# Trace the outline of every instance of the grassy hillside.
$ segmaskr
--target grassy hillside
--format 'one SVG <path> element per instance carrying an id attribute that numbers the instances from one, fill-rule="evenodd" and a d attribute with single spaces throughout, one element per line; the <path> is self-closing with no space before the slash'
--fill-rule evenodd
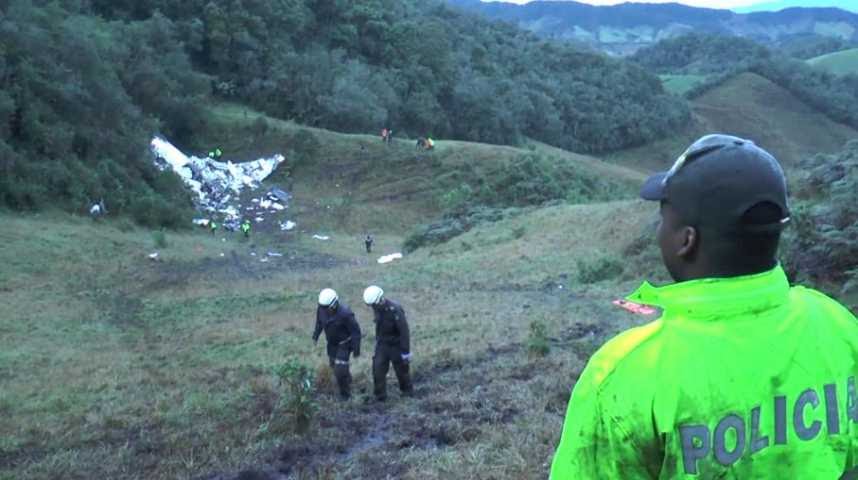
<path id="1" fill-rule="evenodd" d="M 858 131 L 848 126 L 834 122 L 827 117 L 803 103 L 787 91 L 764 78 L 752 73 L 743 73 L 704 94 L 693 101 L 694 122 L 672 138 L 656 142 L 641 148 L 631 150 L 609 157 L 624 165 L 647 169 L 667 168 L 689 143 L 703 134 L 714 132 L 728 133 L 752 139 L 771 152 L 788 168 L 796 164 L 803 158 L 817 153 L 838 151 L 846 141 L 858 137 Z"/>
<path id="2" fill-rule="evenodd" d="M 807 60 L 807 63 L 813 66 L 837 75 L 855 74 L 858 73 L 858 49 L 850 49 L 823 55 Z"/>
<path id="3" fill-rule="evenodd" d="M 657 267 L 638 258 L 622 267 L 625 249 L 653 218 L 653 206 L 635 202 L 524 208 L 516 217 L 478 227 L 451 242 L 422 250 L 388 266 L 363 253 L 362 234 L 373 231 L 378 255 L 399 251 L 407 228 L 443 212 L 438 199 L 451 184 L 443 175 L 467 165 L 488 177 L 511 166 L 523 154 L 536 154 L 624 184 L 639 182 L 641 174 L 536 143 L 525 149 L 440 141 L 433 153 L 418 153 L 406 138 L 386 148 L 377 137 L 339 134 L 268 119 L 230 104 L 211 111 L 210 130 L 184 149 L 201 152 L 216 140 L 227 159 L 244 159 L 284 151 L 289 159 L 266 185 L 281 185 L 295 193 L 287 212 L 300 226 L 290 233 L 260 224 L 249 241 L 230 233 L 214 236 L 202 231 L 159 234 L 117 219 L 101 222 L 49 213 L 27 215 L 2 213 L 0 297 L 0 479 L 107 478 L 233 478 L 244 468 L 261 472 L 259 478 L 277 478 L 276 472 L 302 478 L 475 478 L 487 475 L 508 478 L 543 478 L 559 433 L 569 392 L 590 353 L 612 333 L 640 320 L 612 307 L 609 301 L 632 289 L 639 275 Z M 404 304 L 412 323 L 416 399 L 399 399 L 396 393 L 385 408 L 367 402 L 373 333 L 369 310 L 358 303 L 363 287 L 376 282 Z M 366 334 L 362 357 L 353 362 L 356 397 L 350 404 L 335 403 L 323 349 L 310 341 L 317 292 L 330 285 L 353 307 Z M 318 373 L 316 402 L 322 412 L 308 434 L 297 434 L 287 395 L 272 369 L 294 358 Z M 312 239 L 316 232 L 331 235 L 329 242 Z M 532 336 L 532 325 L 544 325 L 544 334 Z M 534 355 L 543 345 L 550 349 L 548 356 Z"/>
<path id="4" fill-rule="evenodd" d="M 466 234 L 461 240 L 382 267 L 361 252 L 356 240 L 340 234 L 325 244 L 300 235 L 293 240 L 216 238 L 203 234 L 169 235 L 159 263 L 145 258 L 155 248 L 147 230 L 122 231 L 110 223 L 3 214 L 3 277 L 0 286 L 0 327 L 4 341 L 0 374 L 0 478 L 235 478 L 205 474 L 253 469 L 298 474 L 303 478 L 390 476 L 401 478 L 477 478 L 489 471 L 502 478 L 543 478 L 559 433 L 568 394 L 587 357 L 606 337 L 640 319 L 614 310 L 609 301 L 634 287 L 636 273 L 626 272 L 620 284 L 581 283 L 576 260 L 600 254 L 621 255 L 627 231 L 637 231 L 652 218 L 652 208 L 635 202 L 607 205 L 553 207 Z M 376 281 L 405 305 L 412 323 L 416 399 L 399 399 L 395 392 L 386 408 L 364 403 L 371 388 L 370 361 L 373 338 L 369 310 L 357 303 L 363 286 Z M 334 403 L 322 347 L 314 348 L 309 338 L 318 289 L 335 285 L 344 301 L 353 305 L 365 332 L 364 355 L 352 363 L 357 398 L 347 405 Z M 281 402 L 286 400 L 270 369 L 292 358 L 318 371 L 320 394 L 315 398 L 324 413 L 307 436 L 297 434 Z M 534 322 L 545 324 L 550 352 L 546 357 L 528 355 L 529 331 Z M 391 251 L 402 238 L 379 235 L 378 250 Z M 263 264 L 258 259 L 268 249 L 287 254 Z"/>
<path id="5" fill-rule="evenodd" d="M 208 119 L 209 129 L 200 133 L 190 150 L 205 151 L 213 146 L 205 143 L 204 139 L 216 139 L 226 158 L 244 160 L 280 152 L 286 154 L 287 160 L 266 183 L 283 187 L 295 196 L 289 212 L 302 230 L 335 231 L 358 235 L 380 231 L 403 233 L 415 225 L 437 218 L 445 210 L 444 195 L 462 184 L 488 182 L 526 156 L 535 155 L 546 159 L 548 163 L 574 172 L 599 184 L 612 185 L 631 194 L 642 177 L 634 171 L 608 164 L 590 156 L 575 154 L 537 142 L 523 148 L 455 141 L 437 140 L 433 152 L 424 152 L 416 148 L 414 139 L 396 138 L 388 147 L 375 135 L 344 134 L 302 126 L 289 122 L 272 119 L 252 110 L 233 104 L 224 104 L 212 109 Z"/>
<path id="6" fill-rule="evenodd" d="M 664 74 L 659 76 L 665 89 L 666 90 L 678 96 L 682 96 L 699 84 L 705 81 L 707 77 L 704 75 L 678 75 Z"/>
<path id="7" fill-rule="evenodd" d="M 134 227 L 128 220 L 93 221 L 64 215 L 0 213 L 5 228 L 0 232 L 0 339 L 0 479 L 109 478 L 277 479 L 288 478 L 546 478 L 570 391 L 592 351 L 618 331 L 649 320 L 611 306 L 611 301 L 634 289 L 642 278 L 663 282 L 667 279 L 653 240 L 656 206 L 638 200 L 523 207 L 517 215 L 480 225 L 443 244 L 422 248 L 387 266 L 376 263 L 377 255 L 399 251 L 408 227 L 444 211 L 439 199 L 450 185 L 444 175 L 468 165 L 488 178 L 509 169 L 522 154 L 535 154 L 623 184 L 638 183 L 643 174 L 533 142 L 527 149 L 441 141 L 433 153 L 418 153 L 405 138 L 386 148 L 376 137 L 339 134 L 268 119 L 228 104 L 211 111 L 209 141 L 198 138 L 188 150 L 197 150 L 216 139 L 228 158 L 250 158 L 283 150 L 290 159 L 266 185 L 282 185 L 296 195 L 287 211 L 300 228 L 286 233 L 262 224 L 247 241 L 237 234 L 212 235 L 201 231 L 163 234 Z M 371 402 L 370 358 L 374 339 L 370 311 L 360 303 L 361 290 L 375 282 L 406 307 L 412 328 L 416 398 L 399 398 L 391 375 L 391 399 L 383 406 Z M 317 291 L 331 285 L 356 312 L 364 332 L 363 355 L 352 362 L 355 398 L 347 403 L 337 403 L 323 348 L 310 342 Z M 315 373 L 315 394 L 297 408 L 274 369 L 288 361 L 299 361 Z M 303 434 L 295 420 L 296 408 L 319 412 Z M 376 254 L 364 254 L 361 236 L 368 229 L 376 235 Z M 328 242 L 311 238 L 315 232 L 330 234 Z"/>

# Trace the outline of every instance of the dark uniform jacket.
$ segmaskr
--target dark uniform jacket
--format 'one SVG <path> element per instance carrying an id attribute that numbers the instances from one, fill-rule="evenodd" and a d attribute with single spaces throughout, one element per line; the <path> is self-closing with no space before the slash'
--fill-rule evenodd
<path id="1" fill-rule="evenodd" d="M 398 346 L 403 354 L 410 353 L 410 336 L 409 329 L 404 310 L 399 304 L 390 300 L 385 300 L 383 304 L 377 308 L 373 309 L 375 314 L 376 336 L 377 342 L 381 344 Z"/>
<path id="2" fill-rule="evenodd" d="M 345 304 L 339 304 L 336 310 L 332 311 L 326 307 L 318 306 L 316 326 L 313 335 L 313 340 L 317 341 L 320 333 L 324 330 L 327 341 L 327 351 L 329 356 L 347 361 L 349 352 L 354 352 L 355 356 L 360 354 L 360 345 L 361 331 L 354 314 Z M 340 358 L 344 354 L 345 358 Z"/>

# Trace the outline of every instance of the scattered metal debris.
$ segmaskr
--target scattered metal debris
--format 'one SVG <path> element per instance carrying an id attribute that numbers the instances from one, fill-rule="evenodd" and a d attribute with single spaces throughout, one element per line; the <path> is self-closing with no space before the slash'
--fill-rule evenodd
<path id="1" fill-rule="evenodd" d="M 392 254 L 386 255 L 379 258 L 378 261 L 379 264 L 384 264 L 389 263 L 395 260 L 403 258 L 403 257 L 402 253 L 394 253 Z"/>
<path id="2" fill-rule="evenodd" d="M 280 227 L 281 231 L 289 231 L 295 228 L 296 224 L 296 223 L 291 221 L 281 222 Z"/>
<path id="3" fill-rule="evenodd" d="M 209 158 L 189 157 L 183 153 L 163 138 L 155 137 L 150 141 L 150 147 L 155 159 L 156 166 L 162 171 L 170 169 L 179 175 L 184 183 L 195 193 L 195 200 L 198 208 L 203 211 L 222 215 L 224 228 L 235 231 L 241 222 L 240 207 L 238 203 L 239 195 L 244 188 L 254 189 L 284 161 L 285 157 L 279 154 L 269 158 L 235 164 L 230 161 L 219 162 Z M 271 189 L 279 192 L 277 199 L 282 195 L 288 200 L 288 194 L 279 189 Z"/>

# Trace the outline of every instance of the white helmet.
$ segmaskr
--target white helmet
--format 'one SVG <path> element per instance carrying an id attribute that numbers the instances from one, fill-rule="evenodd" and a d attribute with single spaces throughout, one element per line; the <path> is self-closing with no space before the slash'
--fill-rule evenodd
<path id="1" fill-rule="evenodd" d="M 368 305 L 374 305 L 380 303 L 382 299 L 384 292 L 379 286 L 371 285 L 364 290 L 363 296 L 364 302 Z"/>
<path id="2" fill-rule="evenodd" d="M 334 290 L 329 288 L 325 288 L 319 293 L 318 303 L 320 306 L 329 307 L 335 304 L 338 300 L 338 295 Z"/>

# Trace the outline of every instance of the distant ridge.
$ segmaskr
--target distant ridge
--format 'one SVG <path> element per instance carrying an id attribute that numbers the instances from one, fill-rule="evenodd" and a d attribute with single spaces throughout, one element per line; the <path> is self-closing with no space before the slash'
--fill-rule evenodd
<path id="1" fill-rule="evenodd" d="M 759 3 L 744 7 L 738 7 L 731 10 L 740 13 L 746 13 L 764 11 L 777 11 L 789 8 L 838 8 L 854 12 L 858 12 L 858 1 L 854 0 L 780 0 Z"/>
<path id="2" fill-rule="evenodd" d="M 783 41 L 817 37 L 833 37 L 848 41 L 858 41 L 858 14 L 839 8 L 787 8 L 799 0 L 780 0 L 777 5 L 783 4 L 785 9 L 778 11 L 756 11 L 752 13 L 739 13 L 729 10 L 692 7 L 675 3 L 663 4 L 628 3 L 612 6 L 596 6 L 573 1 L 536 1 L 521 5 L 502 2 L 482 2 L 478 0 L 447 0 L 451 4 L 467 10 L 479 12 L 490 18 L 510 22 L 544 37 L 580 42 L 615 55 L 627 55 L 658 41 L 692 32 L 719 33 L 746 37 L 767 45 L 772 45 Z M 836 2 L 844 8 L 858 9 L 858 0 Z M 765 9 L 764 5 L 774 5 L 767 2 L 750 8 Z M 829 4 L 832 0 L 808 0 Z"/>

